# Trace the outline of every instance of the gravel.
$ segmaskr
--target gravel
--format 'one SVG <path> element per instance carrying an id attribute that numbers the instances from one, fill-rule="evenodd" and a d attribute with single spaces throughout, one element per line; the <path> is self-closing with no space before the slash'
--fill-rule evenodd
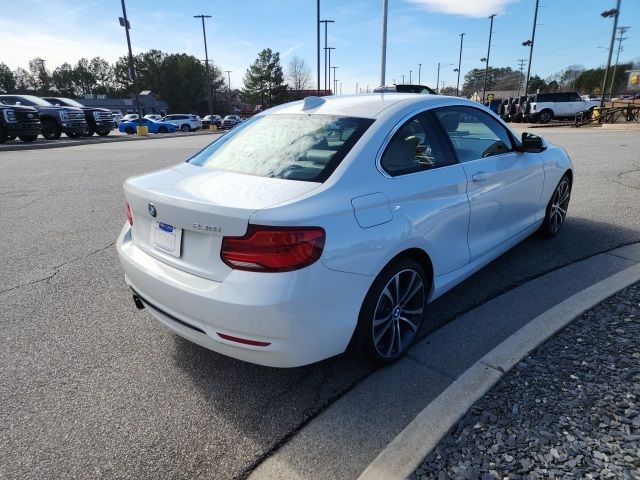
<path id="1" fill-rule="evenodd" d="M 540 347 L 508 373 L 484 398 L 477 402 L 428 456 L 409 479 L 528 479 L 601 478 L 640 479 L 640 283 L 626 289 L 583 315 L 564 330 Z"/>

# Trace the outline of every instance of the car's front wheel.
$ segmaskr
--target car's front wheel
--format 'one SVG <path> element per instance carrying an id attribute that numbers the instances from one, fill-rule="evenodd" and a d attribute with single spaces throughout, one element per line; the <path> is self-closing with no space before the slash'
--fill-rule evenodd
<path id="1" fill-rule="evenodd" d="M 27 142 L 32 142 L 36 140 L 38 135 L 36 134 L 31 134 L 27 135 L 20 135 L 19 138 L 24 142 L 29 143 Z"/>
<path id="2" fill-rule="evenodd" d="M 131 135 L 135 133 L 135 129 L 133 127 L 129 126 L 126 126 L 124 130 L 127 135 Z"/>
<path id="3" fill-rule="evenodd" d="M 50 120 L 46 120 L 42 122 L 42 128 L 41 133 L 44 138 L 48 140 L 56 140 L 60 138 L 62 132 L 60 128 L 55 121 Z"/>
<path id="4" fill-rule="evenodd" d="M 429 282 L 422 266 L 414 258 L 402 257 L 389 265 L 379 274 L 366 296 L 362 306 L 352 344 L 357 353 L 376 364 L 389 364 L 401 357 L 412 345 L 420 328 L 426 305 Z"/>
<path id="5" fill-rule="evenodd" d="M 181 130 L 184 132 L 189 132 L 191 130 L 189 126 L 190 125 L 184 124 L 181 126 Z"/>
<path id="6" fill-rule="evenodd" d="M 163 126 L 162 125 L 159 129 L 159 133 L 168 133 L 168 131 L 167 127 Z"/>
<path id="7" fill-rule="evenodd" d="M 556 235 L 564 224 L 571 195 L 571 181 L 569 175 L 564 175 L 558 184 L 547 206 L 544 220 L 538 232 L 544 237 L 550 238 Z"/>
<path id="8" fill-rule="evenodd" d="M 98 135 L 104 137 L 109 135 L 110 134 L 110 130 L 101 130 L 97 131 L 97 133 Z"/>

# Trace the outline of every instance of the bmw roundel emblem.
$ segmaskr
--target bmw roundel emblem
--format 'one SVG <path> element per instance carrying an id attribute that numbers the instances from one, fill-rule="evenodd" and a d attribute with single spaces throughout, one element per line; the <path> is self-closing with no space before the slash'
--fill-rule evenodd
<path id="1" fill-rule="evenodd" d="M 148 205 L 148 209 L 149 213 L 152 217 L 156 217 L 157 213 L 156 207 L 152 204 L 154 203 L 149 203 Z"/>

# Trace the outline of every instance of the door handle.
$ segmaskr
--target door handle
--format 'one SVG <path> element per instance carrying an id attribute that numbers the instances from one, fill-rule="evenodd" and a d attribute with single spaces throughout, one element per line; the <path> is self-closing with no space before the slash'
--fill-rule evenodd
<path id="1" fill-rule="evenodd" d="M 490 176 L 490 174 L 482 171 L 472 175 L 472 180 L 475 182 L 482 182 L 487 180 Z"/>

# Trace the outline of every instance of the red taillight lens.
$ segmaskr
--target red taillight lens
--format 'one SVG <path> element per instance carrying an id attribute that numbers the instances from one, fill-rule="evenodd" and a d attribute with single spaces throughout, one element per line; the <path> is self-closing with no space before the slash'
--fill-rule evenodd
<path id="1" fill-rule="evenodd" d="M 129 224 L 132 225 L 133 223 L 133 218 L 130 206 L 127 202 L 125 209 L 126 218 Z"/>
<path id="2" fill-rule="evenodd" d="M 221 257 L 226 264 L 235 269 L 260 272 L 280 272 L 296 270 L 310 265 L 319 259 L 323 250 L 325 239 L 325 230 L 318 227 L 271 227 L 255 225 L 249 225 L 247 232 L 243 237 L 224 237 L 222 242 Z"/>

